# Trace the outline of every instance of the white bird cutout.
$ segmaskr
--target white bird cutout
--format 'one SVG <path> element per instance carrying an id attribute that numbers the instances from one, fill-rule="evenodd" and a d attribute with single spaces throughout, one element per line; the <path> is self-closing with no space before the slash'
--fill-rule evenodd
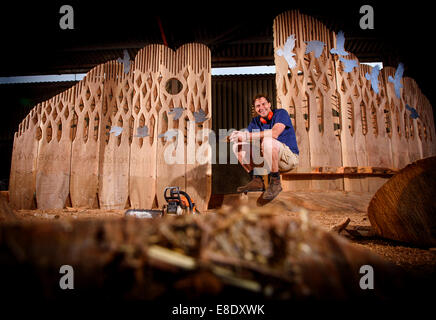
<path id="1" fill-rule="evenodd" d="M 337 36 L 336 39 L 336 48 L 332 48 L 329 53 L 341 55 L 343 56 L 347 56 L 349 53 L 345 51 L 344 47 L 345 41 L 344 33 L 343 31 L 339 31 Z"/>
<path id="2" fill-rule="evenodd" d="M 174 137 L 176 137 L 176 142 L 177 140 L 178 134 L 178 130 L 176 129 L 171 129 L 162 134 L 158 135 L 158 138 L 164 138 L 165 141 L 169 141 L 170 140 Z"/>
<path id="3" fill-rule="evenodd" d="M 195 123 L 200 123 L 205 121 L 209 119 L 205 117 L 207 116 L 206 115 L 205 113 L 201 108 L 199 112 L 194 112 Z"/>
<path id="4" fill-rule="evenodd" d="M 110 131 L 109 134 L 111 133 L 115 133 L 115 136 L 119 136 L 122 133 L 123 129 L 122 127 L 114 126 L 112 126 Z"/>
<path id="5" fill-rule="evenodd" d="M 371 69 L 371 74 L 366 73 L 365 76 L 366 79 L 371 81 L 371 86 L 375 93 L 377 94 L 379 93 L 378 84 L 378 77 L 380 70 L 380 69 L 379 65 L 377 65 Z"/>
<path id="6" fill-rule="evenodd" d="M 351 60 L 345 59 L 341 57 L 339 57 L 339 59 L 344 65 L 344 72 L 348 73 L 353 71 L 353 68 L 358 67 L 358 64 L 356 60 Z"/>
<path id="7" fill-rule="evenodd" d="M 124 67 L 124 73 L 128 73 L 130 69 L 130 57 L 127 50 L 125 48 L 123 51 L 123 59 L 119 58 L 118 57 L 117 62 L 122 63 L 123 63 Z"/>
<path id="8" fill-rule="evenodd" d="M 401 81 L 404 71 L 404 67 L 403 63 L 399 63 L 393 79 L 392 76 L 387 77 L 389 78 L 387 79 L 394 84 L 395 93 L 398 98 L 401 98 L 400 92 L 400 88 L 404 87 L 403 86 L 401 83 Z"/>
<path id="9" fill-rule="evenodd" d="M 280 48 L 276 50 L 276 54 L 279 56 L 283 56 L 287 62 L 289 66 L 290 70 L 296 66 L 296 62 L 294 58 L 292 57 L 296 55 L 292 52 L 295 46 L 295 37 L 292 33 L 287 39 L 283 47 L 283 49 L 280 49 Z"/>
<path id="10" fill-rule="evenodd" d="M 185 108 L 177 107 L 179 108 L 174 108 L 169 112 L 167 113 L 170 114 L 174 114 L 174 116 L 173 120 L 177 120 L 182 116 L 184 109 Z"/>
<path id="11" fill-rule="evenodd" d="M 304 42 L 307 44 L 305 54 L 309 54 L 310 52 L 314 52 L 315 58 L 319 58 L 322 53 L 323 49 L 324 51 L 324 46 L 326 45 L 324 42 L 316 40 L 311 40 L 313 41 Z"/>

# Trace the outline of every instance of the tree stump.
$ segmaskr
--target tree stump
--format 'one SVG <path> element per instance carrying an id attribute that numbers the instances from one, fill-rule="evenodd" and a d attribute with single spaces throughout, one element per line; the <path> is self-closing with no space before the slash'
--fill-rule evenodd
<path id="1" fill-rule="evenodd" d="M 436 246 L 436 157 L 431 157 L 425 159 L 419 160 L 407 166 L 383 185 L 375 194 L 370 203 L 368 209 L 368 216 L 371 224 L 374 228 L 377 235 L 385 238 L 409 243 L 420 246 Z"/>

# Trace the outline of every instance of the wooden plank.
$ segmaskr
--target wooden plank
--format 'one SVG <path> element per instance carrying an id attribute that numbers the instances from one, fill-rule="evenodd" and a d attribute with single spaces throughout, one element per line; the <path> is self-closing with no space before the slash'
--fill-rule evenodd
<path id="1" fill-rule="evenodd" d="M 418 106 L 417 104 L 418 109 L 417 110 L 420 115 L 418 121 L 417 119 L 419 140 L 421 141 L 422 151 L 422 157 L 424 158 L 432 156 L 432 146 L 429 135 L 429 128 L 430 128 L 428 119 L 432 116 L 432 108 L 428 100 L 421 91 L 418 98 Z"/>
<path id="2" fill-rule="evenodd" d="M 388 80 L 390 75 L 393 79 L 395 76 L 395 69 L 391 67 L 384 67 L 381 71 L 383 80 L 385 84 L 388 103 L 388 109 L 390 116 L 392 131 L 390 135 L 391 139 L 392 161 L 392 166 L 400 169 L 406 166 L 409 162 L 409 158 L 408 149 L 405 145 L 407 140 L 406 139 L 403 120 L 404 106 L 402 99 L 403 88 L 400 89 L 401 96 L 398 98 L 395 93 L 394 84 Z"/>
<path id="3" fill-rule="evenodd" d="M 157 156 L 157 178 L 156 191 L 159 208 L 166 203 L 163 195 L 165 187 L 172 186 L 178 186 L 182 190 L 186 190 L 185 179 L 186 147 L 184 134 L 186 111 L 186 102 L 183 90 L 186 90 L 186 78 L 178 67 L 176 52 L 167 47 L 160 46 L 160 64 L 159 68 L 161 76 L 158 80 L 159 84 L 158 123 Z M 183 89 L 178 93 L 170 88 L 170 92 L 166 91 L 167 82 L 173 78 L 179 80 Z M 176 113 L 170 113 L 176 108 L 183 108 L 182 113 L 178 119 Z"/>
<path id="4" fill-rule="evenodd" d="M 386 106 L 386 91 L 384 81 L 380 81 L 380 73 L 377 80 L 378 82 L 378 89 L 379 93 L 376 93 L 372 85 L 371 81 L 366 79 L 366 74 L 370 75 L 374 69 L 367 65 L 361 65 L 359 68 L 362 81 L 362 105 L 365 109 L 366 115 L 367 128 L 365 136 L 367 156 L 368 158 L 368 166 L 388 167 L 392 166 L 392 156 L 390 140 L 386 133 L 385 122 L 385 115 L 384 110 Z M 368 177 L 368 185 L 369 191 L 376 191 L 384 182 L 382 179 L 375 177 Z"/>
<path id="5" fill-rule="evenodd" d="M 75 88 L 73 87 L 42 103 L 41 120 L 42 137 L 39 142 L 36 177 L 36 197 L 38 209 L 57 209 L 64 208 L 69 194 L 70 169 L 71 157 L 71 146 L 70 131 L 71 121 L 73 117 L 74 93 Z"/>
<path id="6" fill-rule="evenodd" d="M 211 94 L 211 54 L 209 49 L 205 45 L 192 43 L 184 45 L 178 49 L 178 56 L 184 56 L 187 62 L 182 68 L 183 75 L 186 72 L 190 73 L 186 79 L 187 90 L 184 93 L 186 100 L 186 113 L 188 121 L 185 125 L 186 134 L 188 139 L 186 143 L 187 160 L 185 168 L 186 180 L 186 192 L 194 199 L 197 208 L 201 211 L 206 211 L 212 191 L 212 150 L 208 139 L 212 129 Z M 198 116 L 201 112 L 204 115 L 201 120 Z"/>
<path id="7" fill-rule="evenodd" d="M 210 154 L 205 158 L 210 161 L 204 164 L 198 163 L 196 155 L 200 145 L 202 149 L 208 149 L 208 142 L 205 140 L 208 134 L 207 130 L 211 129 L 210 90 L 210 52 L 207 47 L 197 44 L 188 44 L 179 48 L 176 52 L 166 47 L 161 47 L 162 56 L 160 70 L 162 76 L 160 80 L 160 99 L 161 107 L 158 112 L 158 131 L 157 158 L 157 197 L 159 206 L 165 203 L 163 196 L 164 188 L 168 186 L 178 186 L 192 196 L 200 210 L 206 210 L 211 192 L 211 171 Z M 171 79 L 178 79 L 181 90 L 172 91 L 167 85 Z M 195 122 L 194 112 L 199 112 L 201 109 L 204 113 L 204 117 L 208 119 L 200 124 Z M 183 108 L 180 118 L 175 120 L 174 108 Z M 174 137 L 164 137 L 165 133 L 175 133 Z M 201 129 L 205 129 L 202 133 L 198 139 L 197 134 Z"/>
<path id="8" fill-rule="evenodd" d="M 436 141 L 432 139 L 435 137 L 434 123 L 433 110 L 431 105 L 427 97 L 421 92 L 419 101 L 417 106 L 422 106 L 422 110 L 420 112 L 422 115 L 421 119 L 422 123 L 422 135 L 421 139 L 423 154 L 423 158 L 428 157 L 436 155 Z"/>
<path id="9" fill-rule="evenodd" d="M 41 138 L 39 131 L 39 125 L 41 108 L 41 104 L 37 104 L 29 113 L 19 126 L 18 131 L 15 133 L 12 153 L 10 177 L 9 188 L 9 199 L 11 207 L 17 209 L 34 209 L 36 205 L 35 199 L 36 183 L 36 170 L 38 151 L 38 138 Z"/>
<path id="10" fill-rule="evenodd" d="M 303 175 L 390 175 L 388 176 L 395 175 L 400 169 L 393 168 L 371 167 L 360 167 L 355 167 L 299 167 L 292 170 L 288 172 L 282 174 L 282 176 Z"/>
<path id="11" fill-rule="evenodd" d="M 100 132 L 102 129 L 101 118 L 103 94 L 104 65 L 99 65 L 93 69 L 76 85 L 75 100 L 73 115 L 72 134 L 71 177 L 70 188 L 71 202 L 73 207 L 81 207 L 98 208 L 98 176 L 99 158 Z"/>
<path id="12" fill-rule="evenodd" d="M 134 86 L 134 92 L 132 104 L 132 116 L 134 120 L 133 129 L 133 138 L 131 146 L 129 177 L 130 175 L 129 194 L 132 208 L 152 208 L 154 200 L 156 196 L 156 164 L 158 116 L 157 112 L 159 100 L 159 74 L 160 46 L 156 45 L 149 45 L 139 51 L 135 59 Z M 138 129 L 143 130 L 147 126 L 147 136 L 138 135 Z"/>
<path id="13" fill-rule="evenodd" d="M 300 154 L 299 155 L 299 167 L 310 167 L 310 143 L 308 130 L 309 128 L 308 99 L 306 93 L 305 83 L 297 70 L 303 69 L 302 64 L 304 64 L 304 47 L 297 44 L 297 41 L 302 41 L 301 32 L 301 28 L 298 28 L 301 15 L 296 11 L 287 11 L 277 16 L 274 20 L 273 26 L 274 38 L 274 57 L 276 69 L 277 103 L 277 108 L 285 108 L 290 115 L 295 131 Z M 297 64 L 296 68 L 290 69 L 288 63 L 283 57 L 277 55 L 277 49 L 282 48 L 285 43 L 287 38 L 294 33 L 296 40 L 296 45 L 293 52 L 295 53 L 294 58 Z M 299 180 L 292 184 L 284 185 L 285 190 L 295 190 L 310 189 L 311 184 L 310 180 Z"/>
<path id="14" fill-rule="evenodd" d="M 366 145 L 363 132 L 361 101 L 362 101 L 360 85 L 361 81 L 359 69 L 355 68 L 350 72 L 346 73 L 342 62 L 335 58 L 336 63 L 335 67 L 336 71 L 337 89 L 338 99 L 340 103 L 341 125 L 341 142 L 342 160 L 344 166 L 363 166 L 367 165 L 366 149 Z M 368 183 L 366 179 L 352 179 L 348 177 L 344 177 L 344 190 L 349 191 L 355 191 L 360 192 L 368 190 Z M 346 59 L 359 61 L 351 52 Z"/>
<path id="15" fill-rule="evenodd" d="M 404 118 L 406 129 L 408 132 L 408 141 L 409 161 L 412 162 L 422 158 L 422 147 L 421 142 L 418 136 L 417 123 L 417 119 L 413 119 L 411 116 L 411 111 L 405 109 L 405 118 Z M 405 76 L 404 81 L 404 103 L 415 109 L 419 108 L 418 105 L 418 99 L 419 89 L 417 84 L 414 79 Z"/>
<path id="16" fill-rule="evenodd" d="M 335 65 L 332 56 L 329 51 L 332 47 L 333 41 L 333 33 L 328 30 L 323 24 L 311 17 L 302 15 L 303 22 L 301 35 L 303 37 L 299 43 L 305 50 L 307 46 L 302 43 L 314 40 L 323 41 L 326 45 L 319 58 L 315 58 L 314 53 L 310 53 L 303 56 L 304 62 L 302 65 L 303 78 L 305 83 L 305 89 L 308 101 L 309 138 L 310 146 L 310 160 L 311 166 L 338 166 L 342 165 L 342 159 L 341 152 L 339 120 L 340 106 L 337 102 Z M 317 189 L 322 189 L 343 190 L 342 181 L 338 180 L 312 181 L 312 188 Z"/>
<path id="17" fill-rule="evenodd" d="M 105 209 L 122 209 L 128 206 L 129 167 L 130 147 L 130 143 L 129 139 L 132 132 L 129 126 L 131 114 L 133 83 L 132 83 L 134 67 L 131 66 L 129 73 L 125 74 L 123 69 L 123 65 L 115 61 L 110 61 L 105 64 L 105 76 L 102 115 L 102 123 L 104 130 L 100 130 L 100 152 L 99 175 L 99 196 L 100 208 Z M 122 129 L 119 135 L 110 132 L 112 127 L 118 127 Z"/>

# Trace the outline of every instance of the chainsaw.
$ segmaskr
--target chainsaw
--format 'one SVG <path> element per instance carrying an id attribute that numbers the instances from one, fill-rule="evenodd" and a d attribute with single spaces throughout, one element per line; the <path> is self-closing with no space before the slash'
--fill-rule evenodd
<path id="1" fill-rule="evenodd" d="M 194 201 L 191 198 L 185 191 L 181 191 L 179 187 L 166 187 L 164 191 L 164 197 L 167 203 L 167 204 L 163 206 L 162 210 L 133 209 L 130 209 L 125 212 L 125 216 L 132 216 L 140 218 L 151 218 L 162 217 L 165 215 L 180 215 L 189 213 L 190 214 L 199 214 L 200 212 L 196 209 Z"/>

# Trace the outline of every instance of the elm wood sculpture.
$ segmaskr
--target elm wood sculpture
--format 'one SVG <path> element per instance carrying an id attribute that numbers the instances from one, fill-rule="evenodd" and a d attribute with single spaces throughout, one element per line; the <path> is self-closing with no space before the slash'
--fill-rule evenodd
<path id="1" fill-rule="evenodd" d="M 196 157 L 197 153 L 204 153 L 206 161 L 211 157 L 207 130 L 211 128 L 211 67 L 210 50 L 202 44 L 189 43 L 175 51 L 162 45 L 149 45 L 139 51 L 134 61 L 128 63 L 129 71 L 123 69 L 126 64 L 115 61 L 109 61 L 92 69 L 85 78 L 68 90 L 51 99 L 36 106 L 22 122 L 16 135 L 12 158 L 10 182 L 11 205 L 16 209 L 40 208 L 44 209 L 63 208 L 66 204 L 81 207 L 112 209 L 122 209 L 126 207 L 150 208 L 154 205 L 160 206 L 165 202 L 162 198 L 163 187 L 170 185 L 180 187 L 193 196 L 199 210 L 206 211 L 211 192 L 211 162 L 200 163 Z M 181 156 L 180 163 L 174 165 L 165 163 L 164 152 L 171 147 L 172 141 L 158 140 L 158 134 L 164 134 L 170 129 L 180 129 L 182 136 L 190 131 L 192 139 L 178 139 L 178 146 Z M 167 92 L 166 83 L 177 80 L 183 85 L 180 92 Z M 173 107 L 182 107 L 185 113 L 177 121 L 171 121 Z M 148 127 L 147 137 L 135 134 Z M 189 120 L 192 127 L 188 129 Z"/>
<path id="2" fill-rule="evenodd" d="M 390 239 L 414 244 L 420 246 L 434 247 L 436 244 L 436 203 L 435 199 L 436 181 L 436 157 L 431 157 L 422 159 L 408 165 L 383 185 L 375 194 L 368 207 L 368 216 L 372 226 L 377 234 L 382 237 Z"/>
<path id="3" fill-rule="evenodd" d="M 346 72 L 340 55 L 347 54 L 347 59 L 357 60 L 351 52 L 332 50 L 334 48 L 342 49 L 346 38 L 343 34 L 336 35 L 317 20 L 294 10 L 281 13 L 273 21 L 277 95 L 277 107 L 286 109 L 292 118 L 300 151 L 300 167 L 306 168 L 323 166 L 330 167 L 352 167 L 363 166 L 401 169 L 411 161 L 427 156 L 436 155 L 436 142 L 432 140 L 435 134 L 435 129 L 431 106 L 414 81 L 406 77 L 398 80 L 395 84 L 389 80 L 389 76 L 395 77 L 395 70 L 388 68 L 377 73 L 375 69 L 363 64 Z M 325 188 L 350 191 L 375 192 L 387 179 L 369 176 L 357 179 L 350 177 L 326 180 L 316 179 L 299 180 L 285 185 L 285 189 L 296 190 L 300 189 L 313 190 Z M 297 65 L 291 69 L 284 57 L 277 54 L 277 50 L 282 50 L 286 41 L 292 34 L 296 40 L 292 52 Z M 322 41 L 326 45 L 318 59 L 313 52 L 307 54 L 304 50 L 311 41 Z M 406 102 L 424 115 L 413 120 L 405 111 Z M 375 75 L 368 80 L 366 74 Z M 400 91 L 400 98 L 396 95 Z"/>

